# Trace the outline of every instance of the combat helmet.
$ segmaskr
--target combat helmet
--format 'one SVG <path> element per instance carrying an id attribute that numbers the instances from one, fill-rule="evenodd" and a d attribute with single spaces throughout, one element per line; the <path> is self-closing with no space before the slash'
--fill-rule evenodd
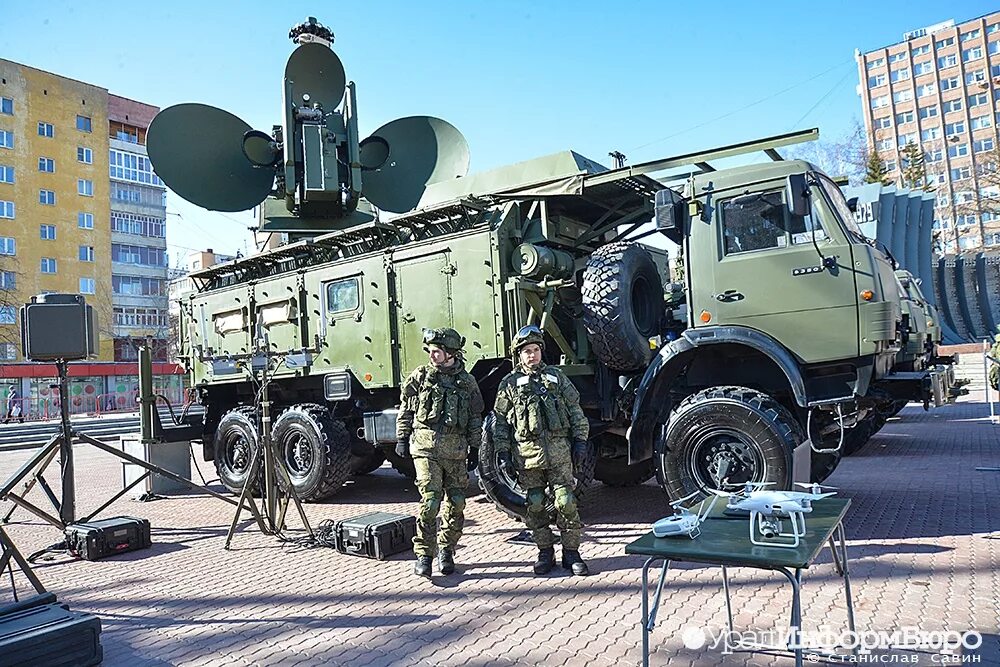
<path id="1" fill-rule="evenodd" d="M 461 350 L 465 343 L 466 339 L 459 334 L 455 329 L 448 327 L 439 328 L 423 329 L 423 341 L 425 345 L 433 345 L 441 348 L 452 354 L 458 354 Z"/>
<path id="2" fill-rule="evenodd" d="M 537 325 L 527 325 L 518 330 L 512 341 L 511 348 L 512 355 L 517 355 L 520 349 L 529 344 L 538 344 L 543 351 L 545 347 L 544 336 L 543 332 Z"/>

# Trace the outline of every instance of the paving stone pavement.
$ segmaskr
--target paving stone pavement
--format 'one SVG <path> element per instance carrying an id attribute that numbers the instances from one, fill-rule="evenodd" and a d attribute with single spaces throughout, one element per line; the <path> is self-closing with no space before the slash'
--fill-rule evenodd
<path id="1" fill-rule="evenodd" d="M 640 558 L 624 556 L 623 547 L 669 511 L 660 489 L 652 482 L 630 490 L 595 486 L 581 509 L 587 528 L 582 551 L 595 574 L 577 579 L 560 571 L 543 578 L 531 574 L 534 549 L 506 541 L 522 529 L 477 494 L 470 499 L 457 573 L 428 581 L 412 576 L 411 553 L 380 562 L 341 555 L 327 548 L 300 549 L 246 528 L 236 535 L 231 552 L 222 550 L 233 507 L 205 495 L 183 494 L 147 503 L 121 499 L 101 516 L 134 515 L 149 518 L 153 527 L 153 548 L 96 562 L 58 560 L 40 563 L 36 570 L 44 585 L 72 608 L 101 616 L 106 665 L 562 665 L 615 666 L 641 663 Z M 979 631 L 984 645 L 966 655 L 984 665 L 1000 665 L 1000 569 L 1000 471 L 977 471 L 976 467 L 1000 467 L 1000 426 L 991 426 L 981 393 L 953 406 L 925 413 L 917 406 L 908 407 L 855 455 L 844 460 L 829 481 L 853 502 L 846 524 L 858 629 L 890 632 L 910 625 L 924 630 Z M 680 566 L 670 574 L 651 648 L 653 665 L 792 665 L 790 657 L 722 653 L 716 648 L 686 649 L 683 632 L 692 628 L 722 629 L 726 609 L 716 569 Z M 387 467 L 353 482 L 328 502 L 305 506 L 312 525 L 376 510 L 416 513 L 418 496 L 413 484 Z M 753 569 L 731 570 L 736 628 L 770 630 L 787 622 L 791 590 L 776 577 Z M 803 598 L 806 630 L 824 623 L 839 628 L 846 618 L 841 583 L 826 552 L 805 575 Z M 88 445 L 75 447 L 79 513 L 95 507 L 121 487 L 121 464 Z M 8 531 L 25 554 L 59 540 L 56 530 L 19 509 Z M 883 665 L 889 656 L 899 664 L 950 664 L 930 651 L 875 654 Z M 27 456 L 27 452 L 0 453 L 0 477 L 11 474 Z M 46 504 L 36 490 L 28 498 Z"/>

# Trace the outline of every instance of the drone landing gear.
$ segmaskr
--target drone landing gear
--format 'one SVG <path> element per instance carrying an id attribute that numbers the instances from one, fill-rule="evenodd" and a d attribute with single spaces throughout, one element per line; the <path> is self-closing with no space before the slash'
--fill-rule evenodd
<path id="1" fill-rule="evenodd" d="M 791 523 L 791 532 L 783 532 L 782 517 L 772 515 L 768 516 L 755 511 L 751 513 L 749 533 L 751 544 L 762 546 L 789 548 L 797 548 L 800 542 L 800 538 L 805 536 L 806 530 L 805 519 L 803 515 L 797 512 L 790 512 L 787 517 Z"/>

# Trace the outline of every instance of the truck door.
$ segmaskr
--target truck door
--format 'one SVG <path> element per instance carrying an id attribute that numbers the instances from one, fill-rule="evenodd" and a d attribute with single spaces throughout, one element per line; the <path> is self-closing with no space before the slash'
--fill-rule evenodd
<path id="1" fill-rule="evenodd" d="M 810 217 L 792 216 L 784 202 L 783 188 L 717 199 L 712 204 L 712 225 L 700 220 L 693 221 L 690 242 L 700 250 L 691 257 L 694 326 L 734 324 L 746 326 L 768 334 L 807 363 L 855 357 L 859 354 L 857 301 L 851 243 L 817 188 L 813 188 L 814 209 Z M 821 255 L 836 260 L 835 268 L 824 268 Z M 713 285 L 711 293 L 699 285 Z"/>
<path id="2" fill-rule="evenodd" d="M 454 326 L 451 276 L 453 272 L 448 250 L 446 250 L 441 252 L 398 260 L 394 264 L 396 300 L 394 311 L 398 341 L 399 366 L 402 380 L 417 366 L 426 363 L 427 359 L 422 338 L 422 329 Z"/>

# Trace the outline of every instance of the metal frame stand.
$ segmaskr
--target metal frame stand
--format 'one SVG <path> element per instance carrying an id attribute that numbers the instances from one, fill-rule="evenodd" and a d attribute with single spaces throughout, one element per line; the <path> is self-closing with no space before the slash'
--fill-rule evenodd
<path id="1" fill-rule="evenodd" d="M 0 575 L 2 575 L 5 569 L 9 566 L 11 559 L 15 561 L 38 594 L 46 593 L 46 590 L 34 573 L 29 563 L 16 547 L 1 525 L 0 527 Z M 16 590 L 14 592 L 15 601 L 17 599 Z"/>
<path id="2" fill-rule="evenodd" d="M 279 535 L 285 529 L 285 520 L 289 499 L 294 503 L 300 518 L 310 538 L 314 535 L 299 498 L 295 490 L 285 466 L 276 459 L 271 434 L 270 402 L 268 392 L 268 380 L 266 372 L 262 372 L 259 404 L 261 417 L 261 431 L 260 446 L 254 449 L 244 485 L 227 536 L 224 548 L 229 550 L 245 505 L 251 512 L 261 533 L 268 535 Z M 263 467 L 263 504 L 265 511 L 263 517 L 251 493 L 261 467 Z M 280 486 L 284 486 L 285 492 L 280 492 Z M 276 483 L 280 474 L 281 484 Z"/>
<path id="3" fill-rule="evenodd" d="M 146 469 L 147 472 L 99 507 L 79 520 L 83 522 L 91 520 L 150 474 L 155 473 L 205 492 L 214 497 L 231 504 L 236 505 L 234 500 L 156 465 L 130 455 L 108 444 L 73 430 L 69 418 L 68 393 L 68 375 L 66 361 L 61 359 L 56 363 L 59 374 L 62 429 L 31 456 L 0 488 L 0 501 L 10 500 L 13 505 L 2 519 L 4 523 L 8 522 L 16 507 L 21 507 L 61 530 L 76 522 L 76 507 L 73 451 L 72 447 L 74 439 Z M 62 495 L 60 501 L 43 477 L 46 469 L 53 461 L 58 452 L 59 456 Z M 26 495 L 36 483 L 41 487 L 56 511 L 58 517 L 52 515 L 25 499 Z M 20 492 L 15 494 L 14 488 L 30 475 Z"/>
<path id="4" fill-rule="evenodd" d="M 665 580 L 671 560 L 653 556 L 647 559 L 642 570 L 642 633 L 643 667 L 649 667 L 649 636 L 655 624 Z M 802 570 L 797 568 L 794 572 L 784 567 L 757 569 L 771 569 L 784 575 L 792 586 L 792 603 L 789 629 L 791 638 L 786 652 L 795 656 L 795 667 L 802 667 L 804 654 L 831 661 L 835 664 L 842 664 L 846 655 L 804 649 L 800 640 L 802 621 L 801 598 Z M 848 626 L 853 635 L 856 629 L 850 581 L 845 533 L 841 521 L 828 541 L 837 574 L 843 578 L 847 609 Z M 726 599 L 727 627 L 731 637 L 734 630 L 727 566 L 722 565 L 724 595 Z M 649 571 L 654 562 L 663 561 L 651 609 L 649 602 Z M 768 646 L 742 645 L 735 652 L 749 652 L 786 653 Z M 859 654 L 859 647 L 853 646 L 852 653 L 856 658 Z"/>

